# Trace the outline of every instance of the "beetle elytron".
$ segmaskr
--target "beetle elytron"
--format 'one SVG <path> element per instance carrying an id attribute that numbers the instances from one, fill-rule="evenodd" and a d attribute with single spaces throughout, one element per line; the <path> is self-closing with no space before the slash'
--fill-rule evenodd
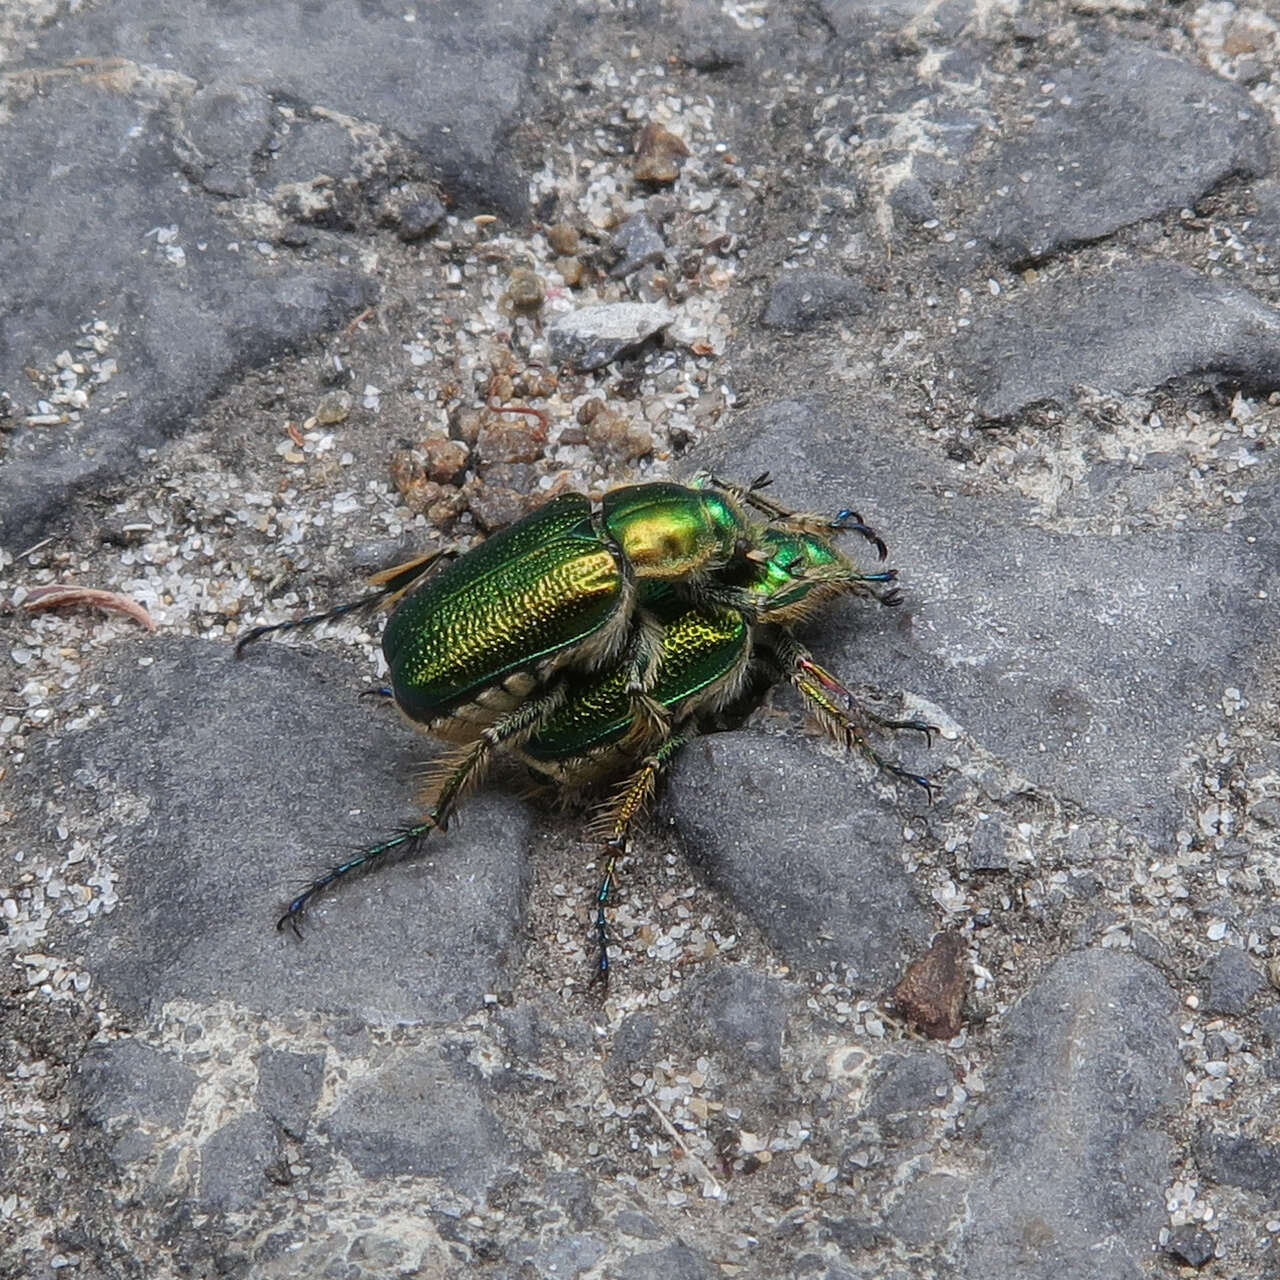
<path id="1" fill-rule="evenodd" d="M 753 683 L 790 681 L 825 730 L 887 771 L 930 789 L 928 781 L 884 759 L 869 743 L 870 726 L 933 733 L 923 720 L 887 720 L 858 707 L 852 694 L 791 635 L 790 627 L 837 594 L 864 595 L 890 605 L 899 601 L 893 569 L 864 573 L 832 545 L 835 532 L 854 531 L 872 543 L 883 561 L 885 545 L 855 511 L 843 510 L 833 519 L 794 513 L 763 496 L 768 476 L 742 487 L 701 475 L 689 486 L 659 481 L 610 490 L 596 510 L 585 495 L 566 492 L 466 553 L 444 548 L 374 576 L 375 592 L 321 614 L 253 629 L 238 640 L 236 651 L 266 633 L 304 627 L 378 606 L 392 609 L 381 641 L 392 684 L 383 691 L 418 728 L 458 745 L 432 772 L 425 790 L 423 819 L 325 872 L 290 902 L 278 925 L 294 925 L 314 897 L 329 885 L 446 825 L 466 789 L 477 781 L 497 750 L 506 747 L 542 774 L 568 787 L 622 780 L 594 826 L 607 847 L 596 913 L 601 977 L 609 968 L 606 908 L 631 826 L 652 794 L 660 774 L 684 744 Z"/>

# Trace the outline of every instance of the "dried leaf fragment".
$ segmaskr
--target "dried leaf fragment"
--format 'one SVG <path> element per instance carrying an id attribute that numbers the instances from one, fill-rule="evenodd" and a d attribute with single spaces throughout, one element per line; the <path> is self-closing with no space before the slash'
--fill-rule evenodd
<path id="1" fill-rule="evenodd" d="M 136 601 L 119 593 L 71 584 L 51 584 L 32 589 L 21 603 L 24 608 L 34 611 L 63 607 L 92 607 L 123 614 L 133 618 L 151 632 L 156 630 L 155 624 L 146 608 Z"/>

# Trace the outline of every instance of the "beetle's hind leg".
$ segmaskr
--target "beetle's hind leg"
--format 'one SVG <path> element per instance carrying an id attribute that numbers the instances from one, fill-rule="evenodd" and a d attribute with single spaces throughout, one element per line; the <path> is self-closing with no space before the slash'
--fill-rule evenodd
<path id="1" fill-rule="evenodd" d="M 325 622 L 336 621 L 353 614 L 392 605 L 424 575 L 435 567 L 439 562 L 456 554 L 452 547 L 436 550 L 373 575 L 369 580 L 377 587 L 375 591 L 326 611 L 275 624 L 261 625 L 250 629 L 237 639 L 234 649 L 234 657 L 241 657 L 246 646 L 268 634 L 310 628 Z"/>
<path id="2" fill-rule="evenodd" d="M 278 930 L 290 926 L 297 934 L 300 919 L 314 898 L 337 881 L 355 872 L 372 870 L 389 856 L 420 840 L 435 830 L 443 831 L 466 790 L 481 779 L 495 752 L 503 746 L 513 745 L 537 731 L 564 698 L 563 687 L 558 686 L 544 694 L 530 699 L 481 732 L 475 740 L 446 758 L 432 771 L 428 785 L 427 811 L 423 819 L 389 838 L 371 845 L 318 877 L 290 902 L 277 922 Z"/>
<path id="3" fill-rule="evenodd" d="M 615 888 L 618 864 L 627 854 L 630 829 L 651 801 L 661 775 L 682 747 L 695 735 L 686 730 L 665 740 L 622 785 L 604 806 L 592 825 L 592 833 L 603 840 L 605 850 L 603 875 L 596 896 L 595 928 L 599 952 L 597 976 L 601 983 L 607 983 L 610 971 L 609 940 L 607 909 Z"/>
<path id="4" fill-rule="evenodd" d="M 932 799 L 935 786 L 928 778 L 910 771 L 881 755 L 868 740 L 868 729 L 871 724 L 890 730 L 909 730 L 922 733 L 930 744 L 937 727 L 919 719 L 894 719 L 883 717 L 859 705 L 856 698 L 836 677 L 816 663 L 805 648 L 789 636 L 784 636 L 777 645 L 777 657 L 785 676 L 801 694 L 810 710 L 827 733 L 850 749 L 855 749 L 885 772 L 921 786 Z"/>

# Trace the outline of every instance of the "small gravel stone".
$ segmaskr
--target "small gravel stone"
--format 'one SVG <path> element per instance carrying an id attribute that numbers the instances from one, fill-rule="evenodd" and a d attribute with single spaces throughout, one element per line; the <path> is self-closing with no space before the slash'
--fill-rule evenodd
<path id="1" fill-rule="evenodd" d="M 1208 1232 L 1187 1223 L 1174 1229 L 1171 1234 L 1167 1248 L 1168 1253 L 1180 1261 L 1197 1269 L 1203 1267 L 1213 1258 L 1215 1250 L 1214 1237 Z"/>
<path id="2" fill-rule="evenodd" d="M 464 443 L 444 437 L 426 437 L 421 446 L 426 462 L 426 472 L 432 481 L 441 484 L 456 484 L 462 479 L 470 458 L 470 451 Z"/>
<path id="3" fill-rule="evenodd" d="M 966 943 L 960 934 L 952 931 L 939 934 L 927 951 L 912 961 L 905 974 L 893 991 L 893 1003 L 910 1024 L 931 1038 L 947 1040 L 958 1034 L 961 1028 L 961 1011 L 969 983 L 969 967 L 966 954 Z"/>
<path id="4" fill-rule="evenodd" d="M 688 146 L 681 138 L 657 123 L 651 122 L 643 127 L 636 139 L 633 175 L 637 181 L 659 185 L 668 185 L 675 182 L 680 173 L 680 161 L 690 154 Z"/>
<path id="5" fill-rule="evenodd" d="M 1211 1181 L 1244 1189 L 1272 1194 L 1280 1182 L 1280 1145 L 1239 1133 L 1217 1132 L 1207 1122 L 1197 1130 L 1193 1142 L 1193 1150 L 1197 1164 L 1202 1174 Z"/>
<path id="6" fill-rule="evenodd" d="M 615 233 L 612 242 L 613 251 L 617 258 L 609 273 L 613 278 L 623 278 L 643 266 L 662 261 L 666 251 L 666 244 L 657 226 L 645 214 L 637 214 L 626 220 Z"/>
<path id="7" fill-rule="evenodd" d="M 556 318 L 547 334 L 552 357 L 556 363 L 570 365 L 583 372 L 600 368 L 659 333 L 676 318 L 673 312 L 661 304 L 621 302 L 589 306 Z"/>
<path id="8" fill-rule="evenodd" d="M 1205 1007 L 1205 1012 L 1232 1015 L 1243 1014 L 1251 1000 L 1266 987 L 1267 981 L 1240 947 L 1226 947 L 1220 951 L 1212 962 L 1209 973 L 1209 987 Z"/>
<path id="9" fill-rule="evenodd" d="M 970 835 L 966 859 L 969 871 L 983 873 L 995 873 L 1007 871 L 1010 867 L 1011 861 L 1008 851 L 1010 835 L 1002 819 L 994 817 L 977 823 Z"/>

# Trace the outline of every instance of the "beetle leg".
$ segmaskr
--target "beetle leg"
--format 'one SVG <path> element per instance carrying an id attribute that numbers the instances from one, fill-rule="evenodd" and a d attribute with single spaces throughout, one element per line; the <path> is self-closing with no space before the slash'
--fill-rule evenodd
<path id="1" fill-rule="evenodd" d="M 783 636 L 777 648 L 785 676 L 799 692 L 820 724 L 834 739 L 859 752 L 883 771 L 921 786 L 932 799 L 935 786 L 927 778 L 909 771 L 881 755 L 868 741 L 867 732 L 869 723 L 888 729 L 907 729 L 922 733 L 930 744 L 936 727 L 921 720 L 911 719 L 901 720 L 887 719 L 859 706 L 855 697 L 836 677 L 817 664 L 807 650 L 789 636 Z"/>
<path id="2" fill-rule="evenodd" d="M 643 812 L 652 798 L 660 775 L 683 746 L 695 735 L 686 730 L 665 740 L 626 781 L 606 806 L 593 826 L 593 832 L 602 837 L 605 847 L 604 873 L 596 895 L 595 926 L 599 950 L 597 975 L 600 983 L 607 983 L 610 969 L 607 908 L 615 886 L 618 863 L 627 855 L 629 833 L 632 825 Z"/>
<path id="3" fill-rule="evenodd" d="M 457 804 L 468 787 L 478 782 L 496 750 L 505 745 L 512 745 L 536 731 L 563 699 L 564 687 L 558 686 L 547 693 L 527 701 L 481 732 L 476 740 L 460 751 L 446 758 L 430 780 L 427 812 L 422 820 L 407 827 L 393 836 L 370 846 L 318 877 L 291 901 L 276 923 L 282 931 L 288 924 L 297 934 L 299 920 L 315 896 L 337 881 L 358 870 L 368 870 L 391 854 L 422 839 L 434 830 L 444 831 Z"/>
<path id="4" fill-rule="evenodd" d="M 663 628 L 656 618 L 645 610 L 637 610 L 628 647 L 629 673 L 627 687 L 634 724 L 633 732 L 639 741 L 665 738 L 669 730 L 670 718 L 666 708 L 649 694 L 659 675 L 662 658 Z"/>
<path id="5" fill-rule="evenodd" d="M 239 637 L 234 648 L 234 657 L 241 658 L 245 646 L 270 633 L 308 628 L 377 607 L 394 605 L 411 585 L 443 559 L 458 554 L 453 547 L 434 551 L 371 576 L 369 581 L 377 587 L 375 591 L 326 611 L 279 623 L 254 627 Z"/>

